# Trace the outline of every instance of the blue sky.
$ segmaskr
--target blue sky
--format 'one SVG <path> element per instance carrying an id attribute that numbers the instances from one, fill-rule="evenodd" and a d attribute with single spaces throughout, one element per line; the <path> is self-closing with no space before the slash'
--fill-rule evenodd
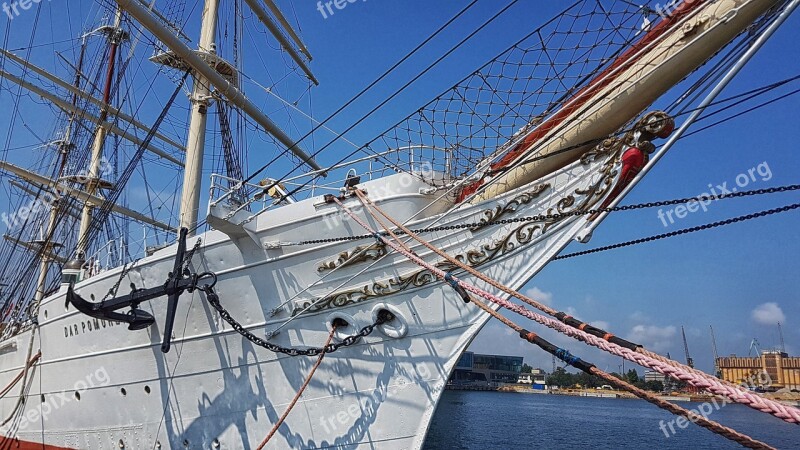
<path id="1" fill-rule="evenodd" d="M 751 340 L 755 337 L 765 347 L 778 345 L 777 328 L 772 320 L 781 318 L 788 351 L 800 354 L 798 256 L 800 252 L 800 213 L 792 212 L 720 229 L 596 255 L 551 263 L 527 285 L 529 290 L 559 309 L 573 311 L 579 318 L 608 326 L 609 330 L 642 343 L 655 350 L 683 360 L 680 326 L 685 326 L 691 354 L 698 367 L 711 372 L 713 364 L 709 326 L 714 326 L 719 354 L 747 354 Z M 736 176 L 762 164 L 762 172 L 773 176 L 757 176 L 749 189 L 795 183 L 800 179 L 800 159 L 798 152 L 800 97 L 795 97 L 681 141 L 625 201 L 629 203 L 698 195 L 708 190 L 708 184 L 735 186 Z M 332 66 L 336 79 L 370 80 L 457 11 L 465 2 L 357 2 L 323 20 L 317 11 L 296 6 L 309 46 L 314 50 L 321 80 L 327 77 L 326 63 Z M 522 1 L 465 49 L 457 54 L 398 103 L 403 115 L 444 89 L 555 13 L 553 2 Z M 708 212 L 693 214 L 665 228 L 654 210 L 619 213 L 606 220 L 588 245 L 572 244 L 566 251 L 573 251 L 678 229 L 795 202 L 796 193 L 773 198 L 750 198 L 711 205 Z M 726 92 L 737 93 L 800 73 L 799 16 L 794 16 Z M 507 331 L 500 323 L 490 322 L 470 348 L 475 351 L 523 355 L 529 364 L 551 368 L 551 358 Z M 397 74 L 394 87 L 445 50 L 501 7 L 501 2 L 483 2 L 471 15 L 407 70 Z M 542 335 L 609 370 L 618 370 L 621 361 L 545 330 Z M 364 83 L 342 84 L 336 95 L 343 100 L 362 87 Z M 333 42 L 337 43 L 335 53 L 319 52 Z"/>
<path id="2" fill-rule="evenodd" d="M 629 248 L 551 263 L 527 287 L 559 309 L 573 311 L 577 317 L 605 326 L 618 335 L 641 342 L 655 350 L 683 360 L 680 326 L 685 326 L 691 353 L 700 369 L 712 370 L 709 324 L 714 327 L 720 354 L 747 354 L 750 342 L 755 336 L 765 348 L 778 344 L 777 329 L 773 322 L 781 318 L 788 351 L 800 355 L 798 256 L 800 252 L 800 212 L 796 211 L 709 231 Z M 326 117 L 461 9 L 466 1 L 357 1 L 325 18 L 313 1 L 291 2 L 279 1 L 292 22 L 300 22 L 301 34 L 315 58 L 310 66 L 322 84 L 312 90 L 312 103 L 302 105 L 317 118 Z M 799 96 L 795 96 L 681 141 L 625 201 L 631 203 L 698 195 L 708 190 L 708 184 L 733 186 L 737 176 L 757 167 L 769 168 L 770 177 L 758 175 L 746 188 L 759 188 L 800 182 Z M 346 137 L 359 144 L 369 140 L 428 101 L 555 14 L 562 2 L 522 0 L 464 47 Z M 666 228 L 653 210 L 618 213 L 608 218 L 588 245 L 572 244 L 566 251 L 575 251 L 699 224 L 795 202 L 797 193 L 726 201 L 711 205 L 708 212 L 696 212 Z M 330 123 L 332 129 L 343 130 L 500 9 L 507 2 L 481 1 L 469 13 L 370 93 Z M 728 95 L 800 74 L 800 15 L 795 14 L 726 91 Z M 470 349 L 477 351 L 523 355 L 529 364 L 550 368 L 550 358 L 493 323 L 485 328 Z M 52 42 L 65 35 L 63 0 L 42 3 L 43 21 L 36 43 Z M 27 45 L 34 16 L 31 10 L 8 22 L 0 16 L 0 26 L 11 48 Z M 553 341 L 609 370 L 617 370 L 620 361 L 563 338 L 552 337 Z M 250 76 L 273 76 L 279 68 L 258 66 L 252 57 L 249 68 Z M 333 161 L 349 147 L 337 144 L 320 160 Z M 28 126 L 51 128 L 46 118 L 28 117 Z M 32 52 L 53 64 L 52 46 Z M 87 10 L 91 2 L 70 0 L 72 12 Z M 263 163 L 267 155 L 250 151 L 251 167 Z M 0 129 L 4 134 L 10 119 L 8 111 L 0 111 Z M 256 33 L 253 45 L 263 38 L 265 48 L 275 44 Z M 80 30 L 84 15 L 69 26 Z M 14 136 L 25 140 L 24 130 Z M 196 2 L 188 0 L 189 11 Z M 11 98 L 4 91 L 2 101 Z"/>

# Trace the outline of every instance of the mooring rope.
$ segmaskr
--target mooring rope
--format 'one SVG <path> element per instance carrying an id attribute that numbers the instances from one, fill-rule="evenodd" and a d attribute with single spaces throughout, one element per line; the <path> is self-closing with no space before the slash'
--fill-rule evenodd
<path id="1" fill-rule="evenodd" d="M 309 373 L 304 382 L 283 414 L 275 424 L 269 433 L 256 449 L 258 450 L 262 450 L 272 438 L 288 416 L 291 411 L 298 401 L 309 384 L 327 352 L 323 350 L 319 355 L 316 362 Z M 331 330 L 323 349 L 327 349 L 332 341 L 336 331 L 336 324 L 334 323 L 331 328 Z"/>
<path id="2" fill-rule="evenodd" d="M 359 190 L 354 191 L 364 205 L 366 210 L 370 211 L 370 207 L 379 213 L 407 235 L 448 261 L 471 274 L 495 288 L 517 298 L 539 310 L 558 319 L 565 324 L 611 343 L 636 352 L 656 360 L 664 364 L 675 367 L 704 379 L 719 383 L 720 380 L 701 371 L 664 357 L 648 350 L 643 347 L 620 338 L 604 330 L 599 329 L 578 320 L 562 312 L 558 312 L 552 308 L 506 286 L 465 264 L 428 242 L 396 220 L 376 205 Z M 738 392 L 750 395 L 756 399 L 750 399 L 750 406 L 764 412 L 777 412 L 783 414 L 780 418 L 792 417 L 794 421 L 786 420 L 791 423 L 800 423 L 800 415 L 794 413 L 794 418 L 783 404 L 758 396 L 753 395 L 733 384 L 723 380 L 722 384 L 730 388 L 729 392 Z M 386 230 L 386 225 L 370 212 L 378 223 Z M 740 403 L 745 402 L 726 396 Z M 578 339 L 587 342 L 578 336 L 572 336 Z M 390 233 L 396 239 L 394 234 Z"/>
<path id="3" fill-rule="evenodd" d="M 35 355 L 28 361 L 26 365 L 20 372 L 0 393 L 0 398 L 3 398 L 24 376 L 26 371 L 30 369 L 30 367 L 38 361 L 42 355 L 40 351 Z"/>
<path id="4" fill-rule="evenodd" d="M 654 395 L 636 387 L 598 368 L 593 364 L 584 361 L 571 355 L 568 351 L 558 348 L 534 333 L 527 330 L 493 310 L 483 302 L 475 301 L 470 295 L 459 293 L 465 300 L 474 304 L 493 317 L 518 333 L 520 337 L 554 355 L 571 365 L 589 374 L 596 375 L 617 387 L 628 391 L 640 398 L 672 413 L 686 418 L 696 424 L 737 443 L 747 448 L 758 449 L 774 449 L 768 445 L 720 424 L 703 416 L 659 398 Z M 356 194 L 364 204 L 365 208 L 384 230 L 395 239 L 397 245 L 410 255 L 419 258 L 406 243 L 402 242 L 385 224 L 377 215 L 372 214 L 369 210 L 368 200 L 356 189 Z M 446 271 L 442 279 L 452 284 L 456 289 L 454 278 Z M 381 211 L 382 215 L 394 223 L 394 220 Z M 340 206 L 345 207 L 340 202 Z M 355 220 L 355 216 L 351 215 Z"/>
<path id="5" fill-rule="evenodd" d="M 580 321 L 565 313 L 560 312 L 502 284 L 458 260 L 425 240 L 388 214 L 359 190 L 355 190 L 356 194 L 369 212 L 370 207 L 378 212 L 404 233 L 438 255 L 495 288 L 510 295 L 559 320 L 565 324 L 617 345 L 657 360 L 665 364 L 676 367 L 705 379 L 709 379 L 723 384 L 736 391 L 748 393 L 733 383 L 710 376 L 704 372 L 664 357 L 641 346 L 620 338 L 613 334 Z M 756 401 L 753 407 L 764 412 L 778 411 L 782 413 L 782 404 L 759 396 L 754 397 L 765 400 L 763 403 Z M 387 226 L 370 212 L 385 230 Z M 394 239 L 399 241 L 393 233 Z M 799 420 L 792 423 L 800 423 Z M 574 338 L 582 340 L 578 337 Z"/>
<path id="6" fill-rule="evenodd" d="M 381 234 L 376 232 L 349 209 L 337 198 L 331 197 L 354 221 L 398 252 L 452 286 L 459 286 L 463 289 L 555 330 L 579 340 L 658 372 L 689 383 L 694 386 L 728 398 L 735 402 L 747 405 L 753 408 L 773 415 L 789 423 L 800 424 L 800 410 L 779 403 L 748 392 L 733 385 L 727 385 L 712 377 L 699 371 L 690 371 L 675 363 L 666 363 L 647 354 L 643 354 L 592 335 L 582 330 L 570 327 L 558 321 L 541 315 L 488 292 L 471 284 L 458 279 L 451 274 L 429 264 L 410 251 L 388 240 Z"/>
<path id="7" fill-rule="evenodd" d="M 579 369 L 588 374 L 598 376 L 613 386 L 627 391 L 646 401 L 672 413 L 683 417 L 696 424 L 747 448 L 765 450 L 774 448 L 764 443 L 694 412 L 662 399 L 598 368 L 593 364 L 574 356 L 566 350 L 557 347 L 536 334 L 527 330 L 501 315 L 482 302 L 471 300 L 474 304 L 518 333 L 521 338 L 537 346 L 570 365 Z"/>
<path id="8" fill-rule="evenodd" d="M 35 364 L 41 357 L 41 350 L 33 357 L 33 350 L 38 324 L 36 324 L 31 333 L 29 345 L 26 357 L 26 365 L 14 381 L 7 387 L 3 389 L 3 393 L 0 396 L 1 399 L 21 378 L 23 381 L 18 399 L 7 418 L 0 423 L 0 427 L 2 427 L 9 423 L 15 416 L 20 408 L 25 402 L 25 392 L 28 382 L 28 378 L 31 373 L 32 367 L 35 371 Z"/>

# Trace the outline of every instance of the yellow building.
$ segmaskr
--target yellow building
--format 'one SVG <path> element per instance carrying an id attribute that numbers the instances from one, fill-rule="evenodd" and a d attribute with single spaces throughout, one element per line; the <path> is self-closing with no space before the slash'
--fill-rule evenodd
<path id="1" fill-rule="evenodd" d="M 764 351 L 759 357 L 721 357 L 717 359 L 717 365 L 721 378 L 732 383 L 741 384 L 751 387 L 761 386 L 776 389 L 786 388 L 793 389 L 800 389 L 800 357 L 789 357 L 786 353 L 775 351 Z"/>

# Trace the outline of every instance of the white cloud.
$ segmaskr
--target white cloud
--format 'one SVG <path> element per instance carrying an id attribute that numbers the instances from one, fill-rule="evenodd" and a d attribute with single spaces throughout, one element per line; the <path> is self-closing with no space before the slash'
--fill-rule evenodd
<path id="1" fill-rule="evenodd" d="M 667 351 L 671 346 L 672 338 L 676 336 L 677 330 L 675 326 L 669 326 L 661 327 L 653 325 L 635 325 L 629 334 L 629 340 L 636 343 L 643 345 L 651 350 L 659 352 Z"/>
<path id="2" fill-rule="evenodd" d="M 767 302 L 756 307 L 751 313 L 751 318 L 756 322 L 763 325 L 774 325 L 779 322 L 785 322 L 786 318 L 782 310 L 776 302 Z"/>
<path id="3" fill-rule="evenodd" d="M 541 303 L 548 305 L 552 305 L 553 294 L 549 292 L 545 292 L 538 288 L 534 286 L 525 290 L 523 293 L 527 296 Z"/>
<path id="4" fill-rule="evenodd" d="M 591 321 L 590 324 L 591 325 L 600 329 L 608 331 L 611 327 L 611 326 L 608 322 L 599 320 L 597 321 Z"/>
<path id="5" fill-rule="evenodd" d="M 644 322 L 649 322 L 650 320 L 649 316 L 640 311 L 636 311 L 629 316 L 629 317 L 632 321 L 641 323 Z"/>

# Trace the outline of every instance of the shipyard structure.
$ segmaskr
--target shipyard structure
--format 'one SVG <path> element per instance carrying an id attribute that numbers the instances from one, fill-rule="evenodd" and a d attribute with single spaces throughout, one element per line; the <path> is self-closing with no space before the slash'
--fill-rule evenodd
<path id="1" fill-rule="evenodd" d="M 760 387 L 771 390 L 785 389 L 800 389 L 800 357 L 790 357 L 787 353 L 779 351 L 763 351 L 759 356 L 749 357 L 742 357 L 734 356 L 717 358 L 717 367 L 720 378 L 733 383 L 746 385 L 753 388 Z"/>

